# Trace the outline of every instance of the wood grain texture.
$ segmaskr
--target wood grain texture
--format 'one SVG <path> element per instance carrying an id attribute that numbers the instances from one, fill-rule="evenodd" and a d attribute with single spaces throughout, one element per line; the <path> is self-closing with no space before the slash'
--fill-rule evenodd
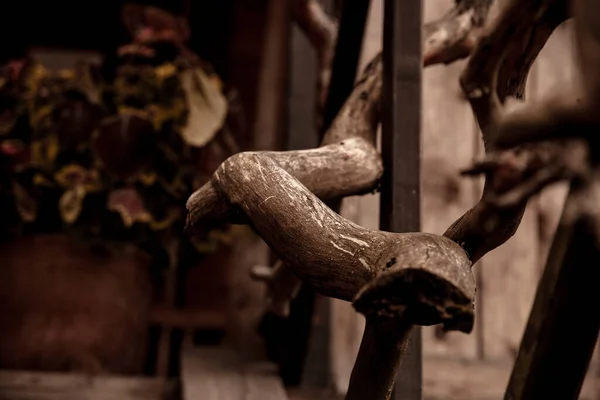
<path id="1" fill-rule="evenodd" d="M 0 399 L 5 400 L 176 400 L 177 385 L 175 380 L 156 378 L 114 376 L 97 376 L 78 374 L 47 373 L 23 371 L 0 371 Z"/>
<path id="2" fill-rule="evenodd" d="M 424 362 L 424 400 L 501 400 L 510 374 L 512 363 L 505 361 L 467 361 L 455 359 L 433 358 L 426 358 Z M 596 371 L 589 371 L 579 400 L 597 400 L 597 389 L 600 385 L 600 381 L 596 376 Z"/>
<path id="3" fill-rule="evenodd" d="M 182 355 L 181 375 L 182 383 L 182 400 L 287 400 L 287 395 L 277 374 L 275 365 L 264 362 L 246 362 L 234 351 L 228 348 L 194 347 L 187 345 L 184 349 Z"/>

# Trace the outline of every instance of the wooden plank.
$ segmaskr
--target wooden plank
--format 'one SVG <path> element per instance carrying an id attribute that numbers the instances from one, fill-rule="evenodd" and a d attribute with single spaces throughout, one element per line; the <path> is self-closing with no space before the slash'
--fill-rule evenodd
<path id="1" fill-rule="evenodd" d="M 171 379 L 116 376 L 90 376 L 82 374 L 52 373 L 47 373 L 24 371 L 0 371 L 0 399 L 5 400 L 151 400 L 175 400 L 177 385 L 175 380 Z"/>
<path id="2" fill-rule="evenodd" d="M 182 383 L 182 400 L 287 400 L 287 395 L 277 374 L 276 366 L 270 363 L 262 362 L 244 362 L 240 356 L 232 349 L 213 347 L 193 347 L 187 344 L 182 353 L 181 377 Z"/>
<path id="3" fill-rule="evenodd" d="M 432 357 L 424 359 L 424 400 L 497 400 L 502 399 L 505 387 L 509 377 L 512 363 L 508 361 L 481 361 L 475 360 L 467 361 L 455 359 L 439 358 Z M 600 385 L 600 380 L 596 375 L 596 371 L 589 371 L 579 400 L 597 400 L 597 389 Z M 561 399 L 557 395 L 543 399 Z"/>
<path id="4" fill-rule="evenodd" d="M 422 74 L 422 0 L 385 0 L 384 6 L 383 69 L 382 118 L 382 157 L 385 169 L 381 184 L 381 201 L 380 228 L 387 231 L 404 232 L 416 232 L 421 230 L 420 211 L 421 118 Z M 415 327 L 408 344 L 405 356 L 400 365 L 393 397 L 405 400 L 420 400 L 422 396 L 422 366 L 421 331 L 419 327 Z"/>

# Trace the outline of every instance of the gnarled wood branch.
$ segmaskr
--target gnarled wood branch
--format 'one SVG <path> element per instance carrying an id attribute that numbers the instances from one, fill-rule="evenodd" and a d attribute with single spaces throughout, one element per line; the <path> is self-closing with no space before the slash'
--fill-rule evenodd
<path id="1" fill-rule="evenodd" d="M 355 158 L 340 153 L 332 154 L 327 149 L 296 152 L 268 153 L 272 157 L 277 157 L 287 171 L 305 185 L 315 171 L 309 168 L 313 156 L 326 162 L 333 169 L 320 171 L 321 177 L 331 177 L 335 182 L 323 182 L 323 187 L 307 186 L 311 191 L 324 201 L 335 201 L 345 196 L 366 193 L 376 189 L 381 173 L 381 166 L 379 158 L 375 152 Z M 449 63 L 468 54 L 476 36 L 480 32 L 491 4 L 492 0 L 463 0 L 457 2 L 456 7 L 438 20 L 425 25 L 424 61 L 425 65 L 431 65 L 437 63 Z M 379 113 L 382 73 L 381 54 L 378 54 L 365 70 L 349 98 L 323 139 L 323 147 L 349 138 L 358 137 L 365 139 L 375 148 L 376 129 L 380 119 Z M 316 0 L 297 0 L 292 3 L 292 13 L 293 17 L 310 39 L 319 54 L 332 53 L 335 45 L 334 22 L 328 18 Z M 227 221 L 234 223 L 245 223 L 244 216 L 230 207 L 218 197 L 212 186 L 206 185 L 194 194 L 188 202 L 189 211 L 187 228 L 191 233 L 196 225 Z M 290 301 L 292 293 L 296 291 L 296 286 L 289 283 L 289 274 L 276 274 L 275 280 L 285 276 L 284 286 L 294 290 L 290 292 Z M 359 175 L 364 176 L 369 173 L 372 181 L 357 179 Z M 275 308 L 281 311 L 289 307 L 279 303 Z M 339 156 L 344 157 L 344 165 L 340 164 Z M 338 175 L 345 174 L 347 180 Z M 270 282 L 271 287 L 278 284 Z M 327 77 L 322 83 L 329 82 Z M 297 170 L 298 165 L 304 170 Z"/>
<path id="2" fill-rule="evenodd" d="M 525 3 L 517 0 L 511 0 L 506 2 L 495 18 L 488 23 L 461 77 L 461 85 L 470 102 L 483 135 L 486 151 L 490 151 L 490 142 L 493 134 L 506 110 L 506 99 L 524 99 L 526 80 L 530 67 L 554 29 L 568 17 L 566 0 L 538 0 Z M 468 253 L 473 263 L 490 251 L 504 243 L 516 232 L 526 207 L 526 201 L 501 209 L 488 200 L 494 188 L 507 186 L 507 178 L 514 182 L 515 176 L 508 177 L 500 173 L 487 173 L 482 199 L 450 227 L 444 235 L 458 242 Z M 521 157 L 531 163 L 542 156 Z M 537 152 L 536 147 L 521 151 Z M 529 168 L 521 168 L 522 172 L 529 171 Z"/>
<path id="3" fill-rule="evenodd" d="M 533 162 L 526 162 L 528 171 L 522 175 L 522 179 L 513 180 L 504 187 L 491 189 L 487 200 L 500 208 L 511 208 L 517 203 L 522 203 L 552 183 L 562 180 L 570 180 L 574 183 L 569 202 L 565 206 L 565 219 L 574 223 L 581 218 L 592 224 L 600 244 L 600 215 L 594 202 L 598 195 L 600 177 L 597 152 L 598 144 L 597 133 L 600 128 L 600 39 L 598 32 L 600 13 L 596 3 L 585 0 L 573 0 L 572 9 L 576 22 L 576 40 L 581 70 L 582 87 L 549 96 L 539 103 L 527 104 L 513 110 L 500 118 L 492 139 L 496 151 L 466 172 L 474 174 L 510 169 L 510 161 L 501 155 L 504 148 L 515 153 L 527 154 L 531 158 L 538 158 Z"/>
<path id="4" fill-rule="evenodd" d="M 374 150 L 376 126 L 380 120 L 379 103 L 381 98 L 381 57 L 376 57 L 366 70 L 346 104 L 324 137 L 322 148 L 297 152 L 268 152 L 242 153 L 228 159 L 216 171 L 211 182 L 190 197 L 188 229 L 215 218 L 250 223 L 281 259 L 304 282 L 313 286 L 319 293 L 354 302 L 356 309 L 367 315 L 377 330 L 386 324 L 382 321 L 398 320 L 408 331 L 413 324 L 429 325 L 443 322 L 446 328 L 470 331 L 473 321 L 474 280 L 469 267 L 485 253 L 502 244 L 516 231 L 525 207 L 523 202 L 509 209 L 500 209 L 485 199 L 490 187 L 506 185 L 506 177 L 500 174 L 489 174 L 481 201 L 450 227 L 444 236 L 423 233 L 398 234 L 364 229 L 343 218 L 324 205 L 321 200 L 373 190 L 381 174 L 381 162 Z M 503 106 L 506 97 L 523 97 L 525 81 L 530 66 L 552 31 L 566 16 L 563 0 L 531 1 L 524 6 L 517 0 L 509 1 L 494 20 L 482 31 L 483 39 L 478 44 L 460 81 L 471 103 L 487 143 L 504 109 Z M 453 29 L 470 21 L 472 28 L 477 26 L 477 19 L 463 17 L 470 12 L 488 10 L 490 1 L 458 1 L 457 12 L 451 13 L 446 16 L 449 19 L 438 23 L 439 30 L 461 33 L 463 39 L 446 42 L 462 48 L 470 35 L 466 29 Z M 401 334 L 392 341 L 398 345 L 384 368 L 391 372 L 376 387 L 370 386 L 372 398 L 388 398 L 397 362 L 403 351 L 402 341 L 408 335 Z M 433 44 L 440 40 L 427 40 L 425 54 L 429 54 L 430 60 L 450 60 L 463 52 L 434 50 Z M 357 359 L 356 372 L 371 371 L 367 357 Z M 362 344 L 367 348 L 376 344 L 366 335 Z M 448 15 L 466 19 L 455 26 Z M 358 389 L 353 389 L 349 399 L 366 387 L 360 384 Z"/>

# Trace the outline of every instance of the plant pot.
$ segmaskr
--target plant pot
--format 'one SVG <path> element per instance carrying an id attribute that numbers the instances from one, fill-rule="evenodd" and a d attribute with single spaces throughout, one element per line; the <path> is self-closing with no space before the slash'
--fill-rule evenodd
<path id="1" fill-rule="evenodd" d="M 23 238 L 13 242 L 0 244 L 0 354 L 0 369 L 59 371 L 76 371 L 92 373 L 138 374 L 142 372 L 147 350 L 147 334 L 152 291 L 147 262 L 138 256 L 98 254 L 62 235 L 48 235 Z"/>

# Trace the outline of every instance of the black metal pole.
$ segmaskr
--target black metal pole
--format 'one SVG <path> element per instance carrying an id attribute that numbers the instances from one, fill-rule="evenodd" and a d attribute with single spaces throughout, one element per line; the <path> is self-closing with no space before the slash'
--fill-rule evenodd
<path id="1" fill-rule="evenodd" d="M 380 229 L 397 232 L 420 231 L 420 155 L 422 79 L 422 0 L 385 0 L 383 46 L 383 93 L 382 116 L 382 153 L 385 169 L 382 184 L 381 196 Z M 394 399 L 411 400 L 422 400 L 422 356 L 421 329 L 415 326 L 406 353 L 400 366 L 394 392 Z"/>
<path id="2" fill-rule="evenodd" d="M 338 35 L 332 67 L 330 84 L 324 111 L 322 134 L 327 130 L 353 89 L 356 77 L 362 46 L 365 28 L 371 0 L 344 0 L 342 5 Z"/>

